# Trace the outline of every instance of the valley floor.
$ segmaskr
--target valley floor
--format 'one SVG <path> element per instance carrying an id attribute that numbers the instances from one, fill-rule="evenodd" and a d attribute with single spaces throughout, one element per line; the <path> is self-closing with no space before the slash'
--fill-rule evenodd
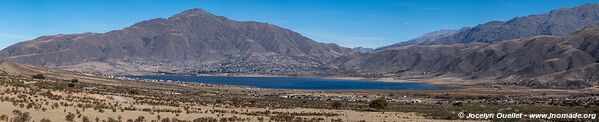
<path id="1" fill-rule="evenodd" d="M 0 80 L 0 101 L 0 121 L 103 121 L 192 121 L 390 121 L 442 121 L 424 117 L 414 112 L 372 112 L 341 109 L 303 108 L 293 107 L 261 106 L 244 105 L 246 101 L 225 101 L 205 99 L 197 101 L 182 97 L 178 100 L 171 97 L 162 98 L 154 95 L 147 95 L 138 92 L 148 91 L 157 92 L 152 89 L 146 89 L 126 86 L 118 87 L 109 85 L 93 84 L 70 81 L 25 78 L 12 76 L 3 76 Z M 163 89 L 161 93 L 175 96 L 179 95 L 181 91 Z M 214 96 L 207 93 L 193 97 L 201 97 Z M 220 93 L 210 90 L 200 92 L 207 92 Z M 230 94 L 221 96 L 238 97 Z M 258 100 L 269 98 L 258 98 Z"/>
<path id="2" fill-rule="evenodd" d="M 145 80 L 137 80 L 79 75 L 62 76 L 63 79 L 47 78 L 32 78 L 28 76 L 1 75 L 0 83 L 0 121 L 75 121 L 106 121 L 110 122 L 119 121 L 159 121 L 163 122 L 174 121 L 342 121 L 346 122 L 363 121 L 384 121 L 388 122 L 411 121 L 490 121 L 483 119 L 474 120 L 459 118 L 458 113 L 462 112 L 477 113 L 517 112 L 522 113 L 599 113 L 599 96 L 594 89 L 580 90 L 563 90 L 508 88 L 472 88 L 445 90 L 336 90 L 331 91 L 313 90 L 296 90 L 268 89 L 228 86 Z M 381 110 L 376 110 L 369 107 L 369 102 L 383 97 L 389 101 L 389 106 Z M 494 121 L 515 121 L 512 119 L 490 119 Z M 540 119 L 514 119 L 527 121 Z M 83 79 L 81 80 L 66 80 L 68 79 Z"/>

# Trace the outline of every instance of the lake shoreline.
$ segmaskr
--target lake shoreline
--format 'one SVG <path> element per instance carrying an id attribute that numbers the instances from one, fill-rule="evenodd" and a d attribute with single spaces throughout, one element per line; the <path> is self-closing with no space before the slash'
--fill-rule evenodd
<path id="1" fill-rule="evenodd" d="M 336 77 L 321 77 L 324 79 L 345 80 L 360 80 L 376 82 L 381 82 L 402 83 L 413 83 L 426 84 L 443 86 L 452 87 L 463 87 L 463 88 L 475 86 L 480 87 L 482 84 L 495 82 L 492 80 L 488 80 L 484 79 L 478 80 L 465 80 L 460 78 L 446 77 L 435 78 L 425 79 L 397 79 L 388 77 L 382 78 L 375 78 L 353 77 L 340 77 L 334 76 Z"/>
<path id="2" fill-rule="evenodd" d="M 258 78 L 262 77 L 265 78 L 317 78 L 321 79 L 340 80 L 359 80 L 377 82 L 385 82 L 406 83 L 420 83 L 438 85 L 443 85 L 443 83 L 437 82 L 425 82 L 428 80 L 424 79 L 415 79 L 405 80 L 397 79 L 389 77 L 381 78 L 369 78 L 363 77 L 341 76 L 326 76 L 322 77 L 306 76 L 299 76 L 277 75 L 272 75 L 250 74 L 246 74 L 238 75 L 240 74 L 231 75 L 227 74 L 217 75 L 210 74 L 192 75 L 180 75 L 176 74 L 172 75 L 152 74 L 139 74 L 135 75 L 123 75 L 123 77 L 134 76 L 208 76 L 229 77 L 236 77 L 245 78 L 243 77 Z"/>
<path id="3" fill-rule="evenodd" d="M 126 76 L 124 77 L 157 80 L 167 80 L 191 83 L 198 83 L 222 85 L 249 87 L 272 89 L 306 90 L 442 90 L 455 89 L 458 87 L 452 86 L 438 85 L 425 83 L 413 82 L 387 82 L 368 80 L 353 78 L 334 78 L 320 77 L 270 77 L 254 76 L 250 77 L 240 76 L 209 76 L 203 75 L 199 76 L 181 75 L 147 75 L 143 76 L 137 75 L 139 76 Z"/>

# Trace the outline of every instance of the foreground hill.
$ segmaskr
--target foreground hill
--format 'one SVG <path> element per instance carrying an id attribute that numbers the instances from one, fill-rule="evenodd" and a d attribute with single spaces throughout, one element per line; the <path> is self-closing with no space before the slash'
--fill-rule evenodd
<path id="1" fill-rule="evenodd" d="M 397 48 L 366 53 L 357 54 L 341 57 L 331 63 L 343 67 L 365 71 L 392 74 L 396 76 L 406 78 L 419 76 L 424 77 L 462 77 L 470 79 L 488 79 L 505 80 L 507 84 L 514 84 L 532 87 L 555 88 L 582 88 L 599 85 L 599 29 L 595 28 L 589 28 L 564 37 L 548 36 L 540 36 L 522 39 L 504 41 L 492 44 L 477 44 L 435 45 L 423 46 L 413 45 Z"/>
<path id="2" fill-rule="evenodd" d="M 90 33 L 44 36 L 36 39 L 15 44 L 0 51 L 0 57 L 16 62 L 48 67 L 69 67 L 73 69 L 89 68 L 90 70 L 103 69 L 115 69 L 119 66 L 134 70 L 148 67 L 138 67 L 135 63 L 143 64 L 147 66 L 163 66 L 168 63 L 172 69 L 188 65 L 216 63 L 242 57 L 262 56 L 269 57 L 276 57 L 292 61 L 299 60 L 318 63 L 327 61 L 342 55 L 350 53 L 351 49 L 331 44 L 318 43 L 295 32 L 271 24 L 256 22 L 243 22 L 231 20 L 221 16 L 216 16 L 199 9 L 192 9 L 166 19 L 155 19 L 141 22 L 121 30 L 117 30 L 104 33 Z"/>

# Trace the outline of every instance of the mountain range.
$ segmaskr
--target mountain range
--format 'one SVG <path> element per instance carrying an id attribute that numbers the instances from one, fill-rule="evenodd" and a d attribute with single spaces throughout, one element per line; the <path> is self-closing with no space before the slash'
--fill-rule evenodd
<path id="1" fill-rule="evenodd" d="M 72 70 L 107 74 L 143 71 L 179 71 L 201 73 L 241 73 L 274 74 L 281 75 L 302 72 L 308 74 L 326 70 L 326 74 L 345 75 L 352 73 L 383 74 L 390 77 L 410 79 L 442 77 L 453 77 L 471 80 L 495 80 L 498 84 L 524 86 L 538 88 L 562 88 L 571 89 L 591 87 L 599 85 L 599 30 L 595 27 L 599 22 L 599 4 L 586 4 L 581 6 L 554 10 L 547 13 L 514 18 L 508 21 L 494 21 L 472 27 L 465 27 L 459 30 L 443 30 L 428 33 L 414 39 L 373 50 L 368 48 L 346 48 L 333 44 L 319 43 L 290 30 L 266 23 L 247 21 L 237 21 L 214 15 L 200 9 L 192 9 L 167 18 L 153 19 L 137 23 L 129 27 L 104 33 L 65 34 L 45 36 L 15 44 L 0 51 L 0 58 L 21 63 Z"/>
<path id="2" fill-rule="evenodd" d="M 530 37 L 540 35 L 566 35 L 583 29 L 587 27 L 596 26 L 599 22 L 599 4 L 585 4 L 581 6 L 557 9 L 544 14 L 532 15 L 514 18 L 508 21 L 493 21 L 472 27 L 466 27 L 457 31 L 453 30 L 442 30 L 429 33 L 417 38 L 382 48 L 389 48 L 411 44 L 432 45 L 465 43 L 492 43 L 506 40 Z"/>
<path id="3" fill-rule="evenodd" d="M 335 60 L 332 64 L 350 69 L 362 70 L 371 73 L 390 73 L 399 78 L 426 77 L 458 77 L 475 80 L 486 79 L 490 79 L 502 81 L 501 83 L 540 88 L 583 88 L 598 85 L 599 81 L 599 28 L 590 28 L 573 34 L 565 36 L 538 36 L 521 39 L 504 41 L 491 44 L 479 44 L 439 45 L 413 45 L 378 51 L 374 53 L 366 53 L 350 55 L 341 57 Z"/>
<path id="4" fill-rule="evenodd" d="M 121 30 L 116 30 L 105 33 L 88 33 L 45 36 L 13 45 L 0 51 L 0 57 L 17 62 L 47 67 L 67 67 L 73 69 L 112 69 L 125 68 L 135 70 L 152 66 L 160 66 L 164 64 L 183 66 L 194 64 L 207 64 L 221 62 L 244 57 L 258 56 L 273 57 L 282 57 L 286 60 L 299 60 L 320 63 L 329 61 L 337 57 L 351 53 L 352 49 L 341 47 L 335 44 L 319 43 L 290 30 L 266 23 L 247 21 L 234 21 L 221 16 L 216 16 L 200 9 L 191 9 L 166 19 L 154 19 L 137 23 Z M 147 64 L 143 67 L 136 67 L 135 62 Z"/>

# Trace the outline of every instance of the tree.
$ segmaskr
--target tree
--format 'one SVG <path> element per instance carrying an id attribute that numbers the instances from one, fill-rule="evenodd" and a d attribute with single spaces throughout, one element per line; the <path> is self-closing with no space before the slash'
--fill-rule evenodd
<path id="1" fill-rule="evenodd" d="M 388 106 L 388 104 L 387 100 L 383 98 L 378 98 L 380 99 L 377 99 L 373 101 L 371 101 L 371 104 L 370 102 L 369 107 L 374 108 L 379 110 L 384 109 Z"/>

